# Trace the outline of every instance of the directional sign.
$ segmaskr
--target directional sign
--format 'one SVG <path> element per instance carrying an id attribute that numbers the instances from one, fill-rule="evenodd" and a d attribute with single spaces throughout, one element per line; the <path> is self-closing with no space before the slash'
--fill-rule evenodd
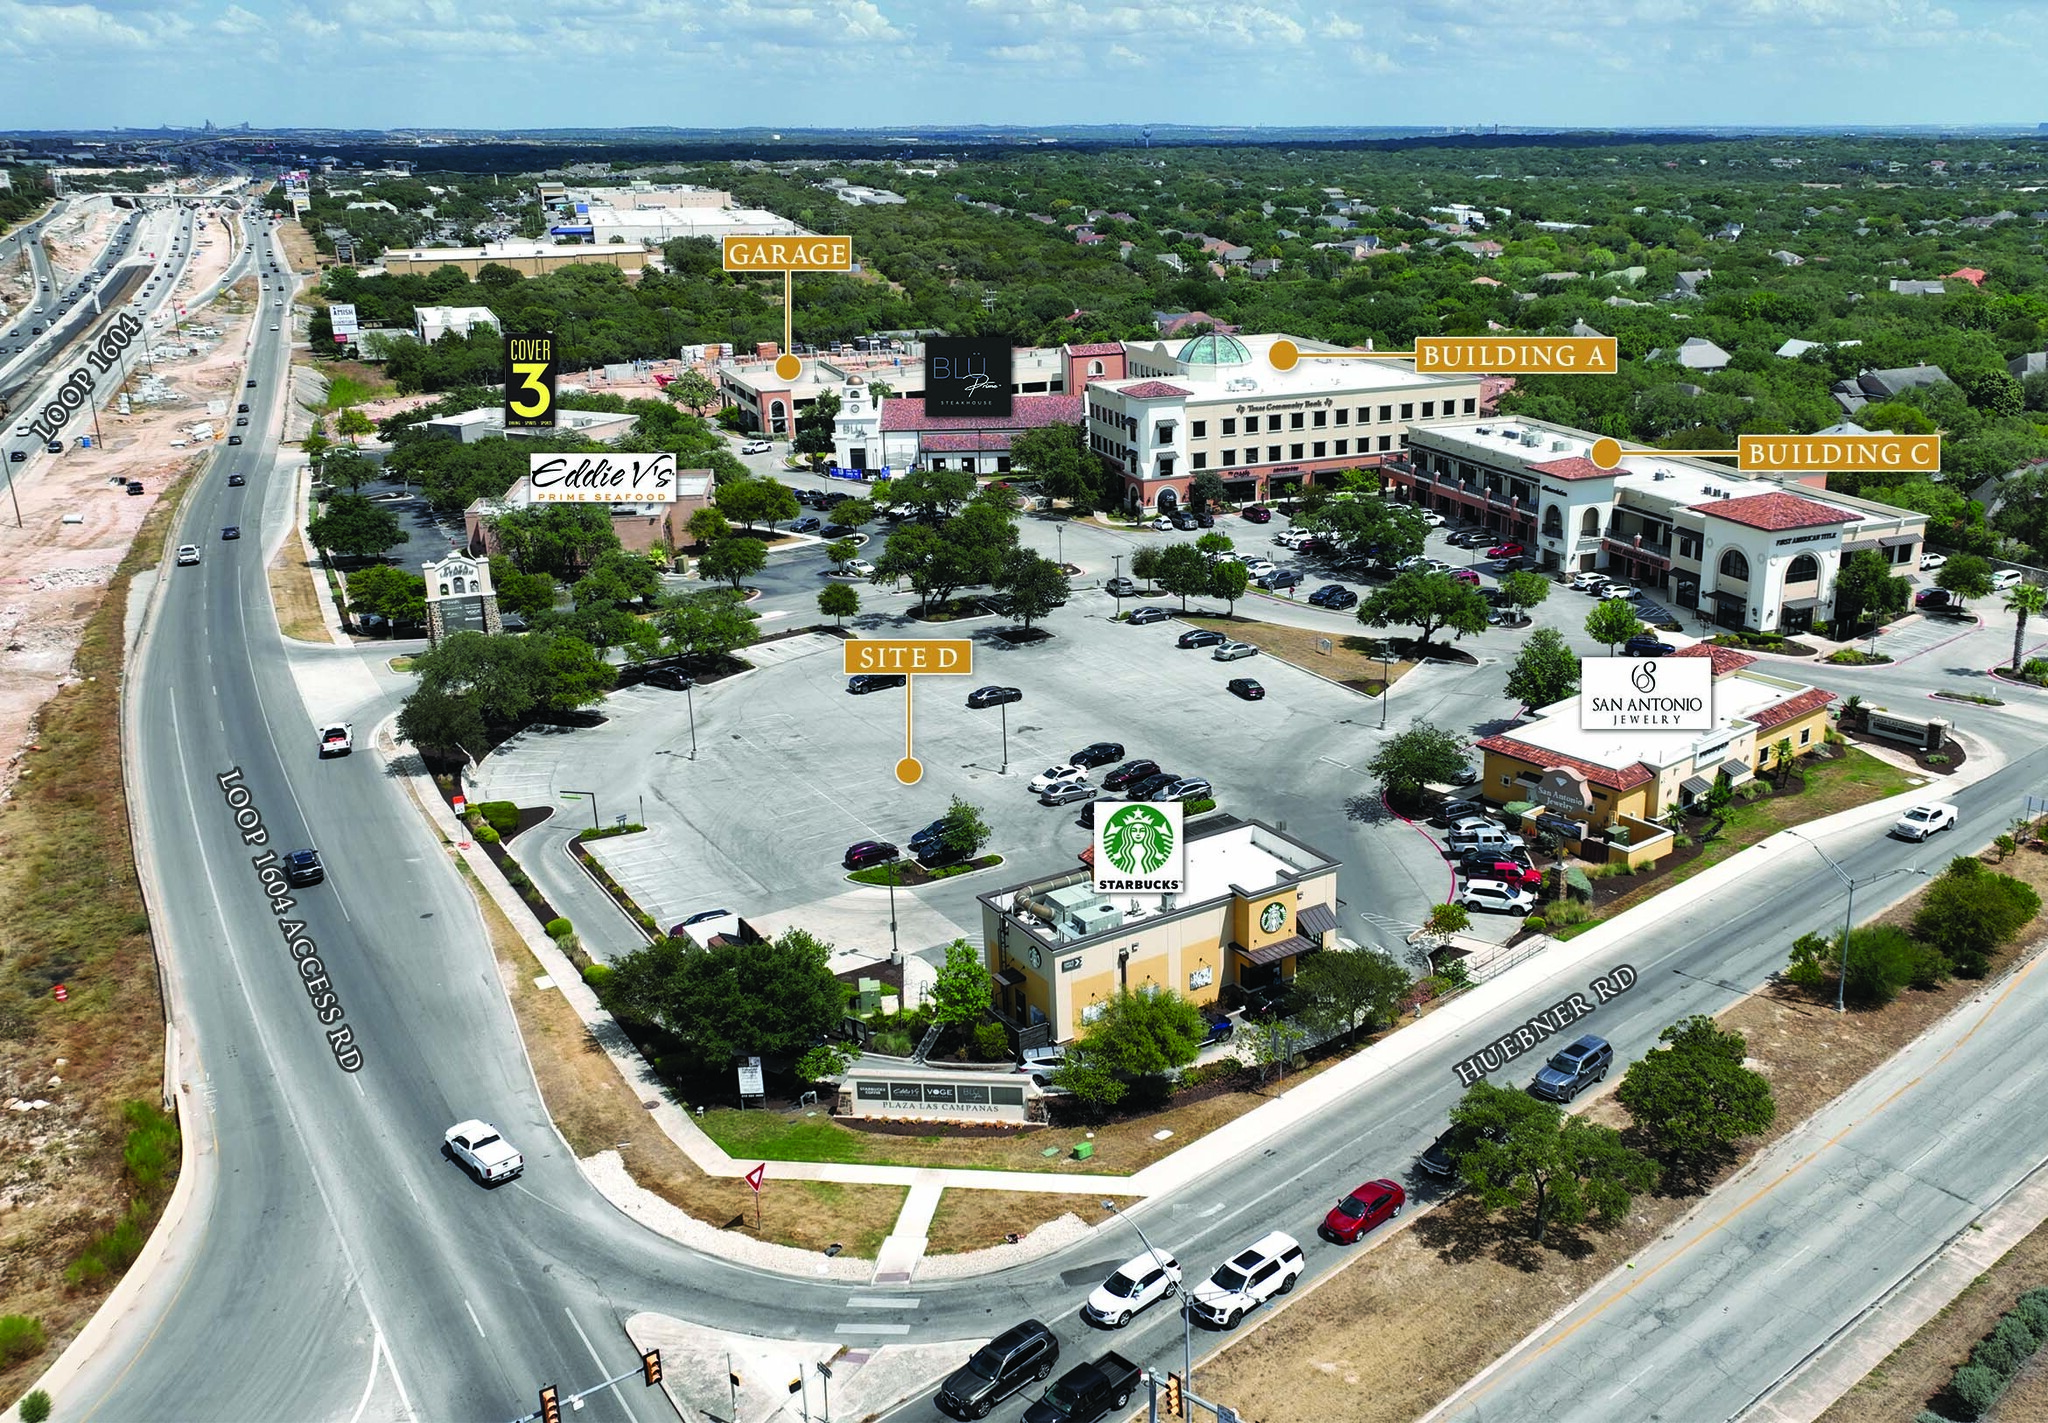
<path id="1" fill-rule="evenodd" d="M 765 1177 L 765 1162 L 746 1174 L 745 1179 L 748 1185 L 758 1194 L 762 1189 Z"/>

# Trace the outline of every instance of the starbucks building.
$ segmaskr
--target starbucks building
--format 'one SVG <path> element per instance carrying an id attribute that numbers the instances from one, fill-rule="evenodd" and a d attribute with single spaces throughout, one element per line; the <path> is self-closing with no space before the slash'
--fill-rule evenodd
<path id="1" fill-rule="evenodd" d="M 1303 955 L 1335 945 L 1338 862 L 1267 824 L 1217 815 L 1187 825 L 1183 885 L 1179 892 L 1097 891 L 1092 846 L 1082 854 L 1083 867 L 981 895 L 984 953 L 996 984 L 994 1010 L 1028 1045 L 1072 1041 L 1119 990 L 1172 991 L 1215 1014 L 1276 990 L 1292 978 Z"/>

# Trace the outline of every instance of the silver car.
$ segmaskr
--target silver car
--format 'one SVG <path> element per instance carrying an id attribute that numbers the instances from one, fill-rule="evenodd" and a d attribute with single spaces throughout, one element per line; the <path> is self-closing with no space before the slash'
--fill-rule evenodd
<path id="1" fill-rule="evenodd" d="M 1212 653 L 1213 660 L 1224 661 L 1233 661 L 1256 656 L 1260 650 L 1255 646 L 1244 642 L 1229 641 L 1217 646 Z"/>

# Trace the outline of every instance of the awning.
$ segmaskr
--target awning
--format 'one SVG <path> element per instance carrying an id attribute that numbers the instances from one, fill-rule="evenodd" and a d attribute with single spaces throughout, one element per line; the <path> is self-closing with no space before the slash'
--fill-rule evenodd
<path id="1" fill-rule="evenodd" d="M 994 975 L 994 981 L 997 985 L 1005 987 L 1015 987 L 1021 985 L 1025 980 L 1023 973 L 1018 969 L 1012 967 L 1003 969 Z"/>
<path id="2" fill-rule="evenodd" d="M 1816 596 L 1785 600 L 1781 605 L 1781 610 L 1788 611 L 1810 610 L 1819 606 L 1820 601 Z"/>
<path id="3" fill-rule="evenodd" d="M 1256 950 L 1249 950 L 1240 945 L 1233 943 L 1231 947 L 1240 959 L 1251 965 L 1262 966 L 1276 963 L 1288 957 L 1315 951 L 1319 946 L 1297 934 L 1268 944 Z"/>
<path id="4" fill-rule="evenodd" d="M 1721 774 L 1727 775 L 1733 781 L 1749 778 L 1752 774 L 1751 767 L 1744 761 L 1732 759 L 1723 763 L 1719 769 Z"/>
<path id="5" fill-rule="evenodd" d="M 1897 547 L 1917 544 L 1922 541 L 1922 535 L 1916 534 L 1904 534 L 1882 537 L 1878 542 L 1885 547 Z"/>
<path id="6" fill-rule="evenodd" d="M 1296 918 L 1298 932 L 1313 941 L 1317 941 L 1338 927 L 1336 916 L 1326 905 L 1314 904 L 1300 910 Z"/>
<path id="7" fill-rule="evenodd" d="M 1698 776 L 1686 778 L 1681 784 L 1681 790 L 1690 795 L 1697 797 L 1708 795 L 1712 788 L 1712 784 L 1706 778 Z"/>
<path id="8" fill-rule="evenodd" d="M 1725 605 L 1744 606 L 1747 602 L 1747 593 L 1715 589 L 1708 595 L 1718 602 Z"/>

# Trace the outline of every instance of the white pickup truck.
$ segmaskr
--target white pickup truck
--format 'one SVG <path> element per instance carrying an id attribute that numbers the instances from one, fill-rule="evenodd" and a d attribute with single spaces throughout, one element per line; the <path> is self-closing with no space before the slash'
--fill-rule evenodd
<path id="1" fill-rule="evenodd" d="M 320 755 L 323 759 L 331 756 L 352 754 L 352 722 L 322 726 L 320 737 Z"/>
<path id="2" fill-rule="evenodd" d="M 495 1127 L 481 1120 L 473 1119 L 456 1124 L 446 1131 L 444 1141 L 444 1153 L 459 1164 L 478 1182 L 487 1186 L 511 1179 L 523 1173 L 523 1156 L 499 1135 Z"/>

